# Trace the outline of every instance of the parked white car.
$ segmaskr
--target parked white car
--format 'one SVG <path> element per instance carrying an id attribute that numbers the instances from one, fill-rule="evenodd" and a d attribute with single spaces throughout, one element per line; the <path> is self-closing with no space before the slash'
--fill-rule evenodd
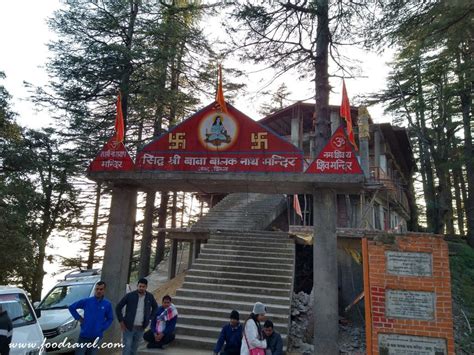
<path id="1" fill-rule="evenodd" d="M 40 326 L 46 339 L 45 347 L 49 353 L 57 353 L 70 352 L 72 345 L 77 342 L 80 332 L 80 323 L 74 319 L 68 310 L 68 306 L 77 301 L 94 295 L 95 284 L 100 280 L 100 270 L 81 270 L 69 273 L 64 280 L 55 285 L 47 294 L 39 304 L 35 304 L 37 310 L 41 310 L 41 316 L 39 319 Z"/>
<path id="2" fill-rule="evenodd" d="M 35 312 L 31 304 L 25 291 L 18 287 L 0 286 L 0 303 L 3 309 L 7 311 L 9 317 L 13 324 L 13 328 L 12 341 L 10 347 L 10 355 L 38 355 L 43 354 L 41 346 L 44 338 Z"/>

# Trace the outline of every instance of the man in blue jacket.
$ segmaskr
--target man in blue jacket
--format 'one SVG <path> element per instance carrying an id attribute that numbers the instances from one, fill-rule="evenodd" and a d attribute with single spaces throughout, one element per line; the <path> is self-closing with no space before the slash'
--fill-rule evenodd
<path id="1" fill-rule="evenodd" d="M 158 308 L 156 316 L 152 318 L 150 328 L 143 336 L 144 340 L 148 342 L 147 348 L 163 348 L 163 346 L 172 342 L 175 338 L 175 331 L 178 315 L 177 309 L 171 302 L 171 298 L 169 295 L 165 295 L 162 299 L 162 305 Z"/>
<path id="2" fill-rule="evenodd" d="M 220 355 L 239 355 L 241 346 L 242 336 L 242 327 L 239 321 L 239 315 L 238 311 L 234 310 L 230 313 L 230 322 L 222 328 L 219 338 L 214 349 L 214 354 L 216 355 L 220 353 Z M 220 352 L 223 346 L 225 342 L 224 350 Z"/>
<path id="3" fill-rule="evenodd" d="M 146 278 L 142 278 L 138 281 L 137 290 L 126 294 L 118 304 L 115 309 L 117 318 L 120 324 L 123 334 L 123 355 L 136 355 L 139 343 L 139 342 L 143 335 L 145 329 L 149 324 L 151 317 L 154 317 L 158 307 L 157 303 L 153 295 L 146 291 L 148 282 Z M 123 307 L 126 307 L 125 316 L 122 314 Z"/>
<path id="4" fill-rule="evenodd" d="M 69 310 L 73 317 L 81 323 L 81 329 L 75 354 L 78 355 L 95 355 L 98 351 L 97 345 L 103 336 L 103 332 L 111 326 L 113 319 L 113 312 L 111 302 L 104 297 L 106 285 L 104 281 L 98 281 L 95 287 L 95 292 L 94 296 L 79 300 L 69 306 Z M 83 318 L 77 311 L 78 309 L 82 309 L 84 313 Z"/>

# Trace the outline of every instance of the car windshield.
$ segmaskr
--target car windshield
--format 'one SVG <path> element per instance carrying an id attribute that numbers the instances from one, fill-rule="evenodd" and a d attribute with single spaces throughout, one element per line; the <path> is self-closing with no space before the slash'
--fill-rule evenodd
<path id="1" fill-rule="evenodd" d="M 0 294 L 0 304 L 7 313 L 13 324 L 14 329 L 15 328 L 23 326 L 34 323 L 36 321 L 34 316 L 33 311 L 25 295 L 17 293 L 10 294 Z"/>
<path id="2" fill-rule="evenodd" d="M 79 300 L 90 296 L 94 284 L 90 283 L 91 284 L 80 284 L 57 286 L 51 290 L 39 305 L 38 308 L 42 310 L 66 308 L 73 303 Z"/>

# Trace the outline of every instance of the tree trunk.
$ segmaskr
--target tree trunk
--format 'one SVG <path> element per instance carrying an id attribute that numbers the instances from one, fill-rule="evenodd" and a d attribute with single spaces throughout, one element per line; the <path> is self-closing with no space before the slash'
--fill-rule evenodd
<path id="1" fill-rule="evenodd" d="M 407 227 L 408 231 L 418 232 L 419 230 L 418 215 L 418 206 L 416 202 L 414 184 L 413 186 L 413 181 L 410 177 L 409 182 L 408 190 L 407 197 L 407 198 L 410 210 L 410 219 L 407 224 Z"/>
<path id="2" fill-rule="evenodd" d="M 135 30 L 135 24 L 138 13 L 139 4 L 139 0 L 129 0 L 130 6 L 130 17 L 128 25 L 126 31 L 125 39 L 125 43 L 127 50 L 124 54 L 125 55 L 124 62 L 124 67 L 122 72 L 122 76 L 120 80 L 120 87 L 122 95 L 122 108 L 124 123 L 125 133 L 128 125 L 128 103 L 130 88 L 130 80 L 133 70 L 133 59 L 130 55 L 133 43 L 133 37 Z"/>
<path id="3" fill-rule="evenodd" d="M 148 275 L 150 270 L 151 247 L 152 241 L 152 234 L 153 218 L 155 206 L 155 198 L 156 196 L 155 191 L 147 191 L 146 201 L 144 215 L 144 221 L 143 234 L 141 242 L 140 254 L 139 269 L 139 278 L 144 277 Z"/>
<path id="4" fill-rule="evenodd" d="M 434 177 L 431 159 L 431 154 L 429 148 L 429 135 L 426 126 L 426 120 L 425 116 L 426 104 L 423 95 L 423 91 L 420 60 L 419 57 L 416 66 L 417 99 L 418 103 L 419 122 L 421 130 L 421 136 L 419 141 L 420 149 L 420 156 L 422 168 L 425 174 L 426 181 L 425 179 L 423 186 L 426 209 L 427 226 L 428 232 L 434 232 L 436 228 L 436 218 L 437 218 L 435 206 L 436 202 L 436 198 L 434 184 Z"/>
<path id="5" fill-rule="evenodd" d="M 36 260 L 34 274 L 33 283 L 31 293 L 31 297 L 33 302 L 41 300 L 41 295 L 43 284 L 43 279 L 45 274 L 44 269 L 44 264 L 46 253 L 45 255 L 46 241 L 47 237 L 40 237 L 38 240 L 38 256 Z"/>
<path id="6" fill-rule="evenodd" d="M 460 235 L 464 235 L 465 231 L 464 230 L 464 215 L 462 206 L 461 189 L 460 175 L 462 172 L 460 168 L 456 166 L 452 171 L 454 190 L 455 195 L 456 215 L 458 228 Z"/>
<path id="7" fill-rule="evenodd" d="M 329 140 L 331 131 L 330 126 L 329 99 L 330 88 L 329 84 L 328 63 L 328 49 L 330 42 L 329 22 L 328 13 L 328 0 L 317 0 L 317 30 L 316 47 L 315 70 L 315 88 L 316 92 L 315 99 L 315 113 L 316 117 L 315 128 L 315 156 L 317 156 Z"/>
<path id="8" fill-rule="evenodd" d="M 97 233 L 99 216 L 100 205 L 101 195 L 101 183 L 96 183 L 96 196 L 95 201 L 93 221 L 91 233 L 91 237 L 89 245 L 89 250 L 87 264 L 87 269 L 91 269 L 93 268 L 95 252 L 97 245 L 97 241 L 98 237 Z"/>
<path id="9" fill-rule="evenodd" d="M 176 228 L 177 224 L 177 192 L 173 192 L 172 202 L 171 215 L 171 228 Z"/>
<path id="10" fill-rule="evenodd" d="M 467 200 L 464 204 L 467 222 L 467 240 L 469 245 L 474 248 L 474 169 L 472 133 L 471 130 L 471 117 L 472 87 L 473 85 L 469 78 L 464 79 L 464 74 L 459 68 L 457 72 L 461 89 L 459 93 L 463 120 L 464 142 L 464 160 L 466 168 L 467 184 Z M 461 68 L 461 53 L 458 53 L 457 58 L 457 67 Z M 472 59 L 470 54 L 466 54 L 464 60 L 466 63 L 466 59 L 469 63 Z"/>
<path id="11" fill-rule="evenodd" d="M 161 191 L 161 198 L 159 210 L 158 215 L 158 228 L 162 229 L 166 228 L 167 222 L 169 195 L 167 191 Z M 157 236 L 157 240 L 156 251 L 154 262 L 154 269 L 163 260 L 164 256 L 165 245 L 166 233 L 163 231 L 159 231 Z"/>

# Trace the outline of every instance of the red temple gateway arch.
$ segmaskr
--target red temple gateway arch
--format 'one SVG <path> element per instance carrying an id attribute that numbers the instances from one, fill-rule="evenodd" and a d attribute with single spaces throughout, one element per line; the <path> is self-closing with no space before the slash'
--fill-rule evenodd
<path id="1" fill-rule="evenodd" d="M 336 248 L 335 193 L 358 193 L 362 191 L 365 179 L 354 153 L 342 129 L 337 131 L 326 147 L 316 159 L 306 160 L 301 150 L 266 127 L 256 122 L 229 104 L 225 110 L 215 102 L 202 109 L 168 132 L 149 143 L 138 153 L 134 163 L 123 144 L 112 138 L 103 148 L 92 162 L 88 174 L 89 178 L 98 182 L 104 182 L 113 188 L 102 275 L 108 285 L 107 292 L 113 303 L 118 302 L 128 281 L 129 269 L 136 219 L 137 190 L 184 191 L 211 193 L 252 192 L 272 194 L 287 194 L 306 193 L 313 194 L 314 212 L 313 219 L 325 222 L 316 224 L 313 231 L 318 237 L 314 254 L 318 264 L 315 268 L 314 278 L 316 283 L 326 290 L 325 294 L 317 295 L 320 307 L 314 310 L 319 319 L 327 319 L 332 326 L 329 333 L 323 332 L 320 336 L 321 340 L 331 347 L 337 337 L 337 278 L 328 278 L 326 274 L 337 275 Z M 119 338 L 120 332 L 118 327 L 108 335 L 110 342 Z"/>
<path id="2" fill-rule="evenodd" d="M 226 113 L 219 110 L 214 102 L 199 111 L 169 131 L 146 145 L 137 155 L 135 164 L 122 143 L 110 139 L 90 165 L 89 174 L 104 172 L 181 172 L 204 173 L 259 173 L 328 174 L 344 175 L 349 174 L 362 175 L 362 171 L 342 126 L 334 134 L 326 146 L 316 159 L 310 161 L 304 160 L 303 151 L 275 133 L 270 129 L 256 122 L 228 103 Z"/>

